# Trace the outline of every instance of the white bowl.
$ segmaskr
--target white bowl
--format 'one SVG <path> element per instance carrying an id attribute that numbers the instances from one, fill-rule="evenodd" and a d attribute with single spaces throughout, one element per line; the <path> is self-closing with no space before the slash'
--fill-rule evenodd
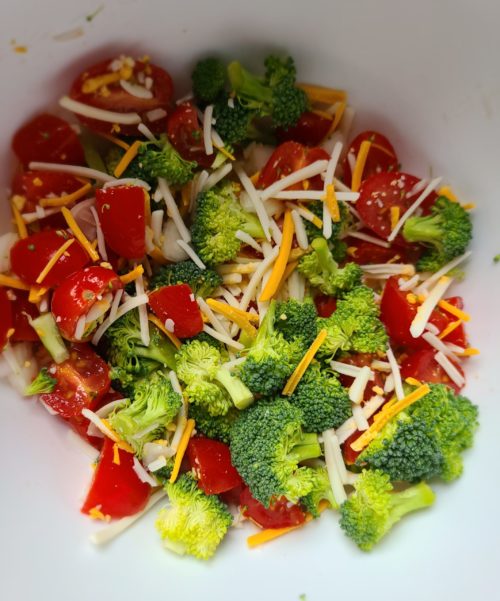
<path id="1" fill-rule="evenodd" d="M 500 251 L 498 231 L 500 181 L 497 150 L 500 131 L 498 4 L 492 1 L 418 2 L 374 1 L 310 1 L 295 7 L 291 2 L 255 0 L 245 3 L 223 0 L 208 3 L 107 0 L 102 11 L 90 23 L 84 18 L 98 7 L 96 0 L 31 2 L 27 0 L 4 1 L 0 26 L 2 91 L 0 182 L 8 184 L 11 166 L 8 142 L 13 131 L 31 114 L 53 104 L 79 70 L 95 60 L 121 52 L 150 54 L 172 73 L 182 94 L 193 59 L 214 50 L 254 65 L 270 50 L 287 50 L 296 57 L 301 80 L 346 88 L 357 111 L 356 130 L 371 127 L 384 131 L 394 143 L 405 169 L 418 175 L 443 174 L 463 201 L 476 202 L 474 250 L 466 281 L 459 287 L 474 318 L 468 328 L 473 345 L 481 348 L 481 356 L 469 360 L 467 394 L 481 406 L 481 424 L 475 448 L 466 454 L 464 476 L 451 486 L 439 485 L 436 507 L 406 519 L 369 555 L 363 554 L 341 534 L 333 512 L 301 530 L 252 551 L 246 548 L 247 529 L 232 531 L 212 562 L 203 563 L 164 552 L 153 527 L 154 512 L 106 548 L 95 549 L 86 541 L 96 525 L 77 512 L 91 474 L 90 461 L 68 438 L 65 427 L 32 401 L 23 400 L 1 382 L 0 456 L 3 464 L 0 503 L 0 581 L 4 599 L 20 601 L 42 599 L 83 601 L 100 596 L 121 601 L 152 598 L 293 601 L 304 593 L 309 601 L 339 598 L 402 599 L 455 599 L 498 598 L 496 575 L 499 557 L 500 523 L 496 516 L 500 503 L 498 424 L 500 413 L 496 392 L 500 265 L 494 266 L 491 258 Z M 53 36 L 82 27 L 83 36 L 60 42 Z M 2 230 L 7 230 L 9 220 L 6 202 L 1 206 Z M 28 46 L 26 55 L 13 52 L 15 44 Z"/>

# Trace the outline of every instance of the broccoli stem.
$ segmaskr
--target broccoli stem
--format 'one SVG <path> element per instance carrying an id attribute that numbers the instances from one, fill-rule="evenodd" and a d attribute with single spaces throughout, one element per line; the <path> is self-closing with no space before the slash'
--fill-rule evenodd
<path id="1" fill-rule="evenodd" d="M 215 378 L 227 391 L 236 407 L 241 410 L 245 409 L 251 405 L 254 399 L 252 392 L 247 387 L 240 379 L 232 375 L 228 369 L 224 368 L 220 368 L 216 373 Z"/>
<path id="2" fill-rule="evenodd" d="M 40 338 L 41 341 L 56 363 L 61 363 L 69 358 L 69 353 L 60 334 L 59 330 L 52 313 L 45 313 L 36 318 L 31 321 L 31 324 Z"/>
<path id="3" fill-rule="evenodd" d="M 414 217 L 407 220 L 404 229 L 404 238 L 410 242 L 418 242 L 436 244 L 434 243 L 439 242 L 443 235 L 443 230 L 440 216 L 428 216 L 426 217 Z"/>
<path id="4" fill-rule="evenodd" d="M 25 393 L 26 396 L 31 396 L 37 394 L 48 393 L 52 393 L 57 383 L 57 379 L 50 376 L 47 368 L 42 368 L 39 373 L 29 386 L 26 388 Z"/>
<path id="5" fill-rule="evenodd" d="M 322 456 L 322 451 L 319 443 L 317 434 L 311 433 L 305 433 L 302 437 L 299 443 L 293 447 L 289 454 L 293 456 L 298 463 L 309 459 L 317 458 Z"/>
<path id="6" fill-rule="evenodd" d="M 435 499 L 435 495 L 431 488 L 424 482 L 419 483 L 401 492 L 391 494 L 391 509 L 389 521 L 389 528 L 398 521 L 406 514 L 425 507 L 432 505 Z"/>
<path id="7" fill-rule="evenodd" d="M 262 226 L 258 218 L 252 214 L 247 215 L 247 221 L 241 226 L 241 230 L 254 238 L 261 238 L 265 237 L 264 230 L 263 232 Z"/>
<path id="8" fill-rule="evenodd" d="M 326 239 L 322 237 L 317 237 L 319 238 L 314 239 L 311 245 L 318 258 L 320 264 L 322 269 L 332 275 L 336 273 L 338 269 L 338 265 L 334 259 L 329 249 L 328 244 Z"/>
<path id="9" fill-rule="evenodd" d="M 267 86 L 258 78 L 248 71 L 237 61 L 234 61 L 229 64 L 227 69 L 230 82 L 232 89 L 236 92 L 238 96 L 252 100 L 257 99 L 264 104 L 270 104 L 273 99 L 273 94 L 271 88 Z"/>
<path id="10" fill-rule="evenodd" d="M 153 360 L 174 370 L 176 366 L 175 359 L 175 349 L 167 343 L 159 347 L 136 347 L 136 354 L 140 357 Z"/>

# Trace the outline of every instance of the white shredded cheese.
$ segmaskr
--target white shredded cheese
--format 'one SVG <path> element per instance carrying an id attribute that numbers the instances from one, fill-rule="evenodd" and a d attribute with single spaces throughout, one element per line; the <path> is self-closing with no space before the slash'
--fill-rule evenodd
<path id="1" fill-rule="evenodd" d="M 119 289 L 115 294 L 111 307 L 109 317 L 112 322 L 116 319 L 116 316 L 120 302 L 124 293 L 124 289 Z"/>
<path id="2" fill-rule="evenodd" d="M 201 311 L 205 315 L 212 325 L 218 332 L 224 336 L 228 337 L 229 333 L 222 323 L 202 297 L 198 297 L 196 300 Z"/>
<path id="3" fill-rule="evenodd" d="M 228 175 L 232 170 L 232 163 L 226 163 L 216 170 L 211 173 L 206 180 L 203 186 L 202 191 L 208 190 L 213 187 Z"/>
<path id="4" fill-rule="evenodd" d="M 237 350 L 244 350 L 244 345 L 238 342 L 233 340 L 228 336 L 223 335 L 219 332 L 206 324 L 204 324 L 203 331 L 204 331 L 214 338 L 233 348 Z"/>
<path id="5" fill-rule="evenodd" d="M 364 414 L 363 408 L 358 404 L 353 404 L 352 409 L 353 418 L 355 422 L 357 430 L 361 431 L 365 431 L 369 428 L 369 424 Z"/>
<path id="6" fill-rule="evenodd" d="M 462 255 L 454 259 L 440 269 L 426 280 L 414 291 L 418 294 L 424 293 L 427 289 L 450 271 L 456 267 L 471 256 L 472 251 L 467 251 Z"/>
<path id="7" fill-rule="evenodd" d="M 267 270 L 274 262 L 279 252 L 279 247 L 274 247 L 268 256 L 262 260 L 250 279 L 248 285 L 245 289 L 240 302 L 240 310 L 246 311 L 250 302 L 254 298 L 258 286 Z"/>
<path id="8" fill-rule="evenodd" d="M 435 307 L 453 281 L 453 279 L 446 276 L 442 276 L 434 287 L 430 292 L 428 296 L 422 304 L 418 307 L 417 312 L 410 326 L 410 332 L 413 337 L 416 338 L 422 334 Z"/>
<path id="9" fill-rule="evenodd" d="M 324 446 L 325 460 L 328 474 L 333 493 L 336 503 L 340 506 L 347 498 L 342 481 L 339 468 L 335 456 L 335 446 L 332 442 L 330 436 L 323 434 L 324 442 Z"/>
<path id="10" fill-rule="evenodd" d="M 186 241 L 180 239 L 176 241 L 176 242 L 179 247 L 188 255 L 199 268 L 203 270 L 207 268 L 195 251 Z"/>
<path id="11" fill-rule="evenodd" d="M 236 238 L 245 244 L 252 247 L 258 252 L 262 253 L 262 248 L 258 242 L 251 236 L 247 233 L 240 230 L 237 230 L 235 234 Z"/>
<path id="12" fill-rule="evenodd" d="M 282 240 L 282 231 L 281 231 L 273 217 L 270 217 L 269 221 L 271 234 L 272 238 L 277 245 L 280 245 Z"/>
<path id="13" fill-rule="evenodd" d="M 411 290 L 418 284 L 420 277 L 419 273 L 414 275 L 414 276 L 403 282 L 399 284 L 399 290 L 403 291 L 403 292 Z"/>
<path id="14" fill-rule="evenodd" d="M 105 110 L 74 100 L 67 96 L 63 96 L 59 101 L 60 106 L 74 113 L 96 120 L 125 125 L 131 125 L 141 123 L 141 118 L 139 114 L 135 112 L 125 113 Z"/>
<path id="15" fill-rule="evenodd" d="M 392 373 L 387 376 L 387 377 L 384 384 L 384 393 L 387 394 L 394 391 L 395 388 L 394 377 Z"/>
<path id="16" fill-rule="evenodd" d="M 413 276 L 415 273 L 415 269 L 414 265 L 410 264 L 393 263 L 391 264 L 386 263 L 384 264 L 371 264 L 361 265 L 360 267 L 368 274 L 380 275 L 384 274 L 393 275 L 404 275 Z"/>
<path id="17" fill-rule="evenodd" d="M 137 476 L 141 482 L 148 484 L 153 487 L 157 487 L 159 485 L 157 480 L 151 476 L 138 459 L 134 455 L 133 462 L 133 469 Z"/>
<path id="18" fill-rule="evenodd" d="M 330 365 L 337 373 L 351 377 L 355 378 L 360 375 L 360 374 L 364 368 L 359 366 L 349 364 L 334 360 L 330 361 Z M 374 380 L 374 373 L 369 369 L 369 380 Z"/>
<path id="19" fill-rule="evenodd" d="M 372 243 L 379 246 L 383 248 L 390 248 L 391 246 L 389 243 L 373 236 L 366 234 L 362 232 L 352 231 L 348 231 L 344 237 L 348 237 L 347 236 L 355 238 Z"/>
<path id="20" fill-rule="evenodd" d="M 167 208 L 167 213 L 173 220 L 180 234 L 183 241 L 187 243 L 191 242 L 191 235 L 182 218 L 176 203 L 173 197 L 167 182 L 164 178 L 158 178 L 158 185 L 162 196 Z"/>
<path id="21" fill-rule="evenodd" d="M 339 442 L 336 434 L 334 429 L 331 429 L 323 432 L 322 436 L 324 444 L 330 445 L 332 451 L 335 464 L 342 484 L 348 484 L 348 477 L 347 472 Z"/>
<path id="22" fill-rule="evenodd" d="M 157 142 L 157 138 L 155 136 L 151 131 L 144 123 L 140 123 L 137 127 L 138 131 L 143 134 L 146 138 L 147 139 L 152 142 Z"/>
<path id="23" fill-rule="evenodd" d="M 354 433 L 358 428 L 353 416 L 347 420 L 337 429 L 336 434 L 340 444 L 344 443 L 346 439 Z M 384 397 L 377 395 L 375 395 L 364 404 L 362 408 L 364 418 L 369 419 L 382 405 L 385 401 Z"/>
<path id="24" fill-rule="evenodd" d="M 272 198 L 283 200 L 322 200 L 325 194 L 324 190 L 285 190 L 275 194 Z M 336 192 L 337 200 L 344 201 L 356 201 L 359 197 L 359 193 L 355 192 Z"/>
<path id="25" fill-rule="evenodd" d="M 306 230 L 304 224 L 300 215 L 297 210 L 293 209 L 291 213 L 295 228 L 295 233 L 298 244 L 300 248 L 304 250 L 308 248 L 309 242 Z"/>
<path id="26" fill-rule="evenodd" d="M 90 206 L 90 211 L 94 220 L 96 229 L 96 234 L 98 246 L 99 253 L 101 257 L 104 261 L 108 261 L 108 257 L 106 248 L 104 235 L 102 229 L 98 215 L 98 214 L 94 206 Z"/>
<path id="27" fill-rule="evenodd" d="M 206 154 L 210 156 L 214 153 L 212 138 L 212 127 L 213 105 L 208 105 L 205 109 L 203 117 L 203 136 L 205 151 Z"/>
<path id="28" fill-rule="evenodd" d="M 163 210 L 156 210 L 151 212 L 151 227 L 153 231 L 153 240 L 157 246 L 162 246 L 162 231 L 164 212 Z"/>
<path id="29" fill-rule="evenodd" d="M 438 336 L 440 332 L 438 327 L 433 324 L 429 322 L 428 322 L 425 327 L 426 330 L 431 333 L 437 336 Z"/>
<path id="30" fill-rule="evenodd" d="M 271 238 L 270 233 L 270 221 L 261 197 L 255 188 L 251 180 L 250 179 L 239 165 L 235 165 L 234 169 L 240 181 L 251 200 L 262 227 L 267 240 L 270 241 Z"/>
<path id="31" fill-rule="evenodd" d="M 41 162 L 37 161 L 33 161 L 29 163 L 29 170 L 42 170 L 54 172 L 68 173 L 77 176 L 93 179 L 104 182 L 110 182 L 115 180 L 114 177 L 106 173 L 93 169 L 87 167 L 54 163 Z"/>
<path id="32" fill-rule="evenodd" d="M 110 316 L 108 316 L 97 330 L 92 339 L 92 344 L 97 345 L 105 332 L 110 326 L 115 321 L 129 311 L 148 303 L 148 297 L 146 293 L 144 295 L 128 298 L 119 308 L 116 313 L 115 317 L 112 321 Z"/>
<path id="33" fill-rule="evenodd" d="M 435 355 L 435 359 L 444 370 L 450 378 L 457 386 L 462 387 L 465 383 L 465 379 L 452 362 L 447 358 L 443 352 L 439 351 Z"/>
<path id="34" fill-rule="evenodd" d="M 92 411 L 87 408 L 82 408 L 81 414 L 86 418 L 103 434 L 115 442 L 119 442 L 115 435 L 102 421 L 96 413 Z"/>
<path id="35" fill-rule="evenodd" d="M 82 338 L 85 330 L 86 322 L 86 315 L 82 315 L 78 320 L 75 329 L 74 336 L 76 340 L 80 341 Z"/>
<path id="36" fill-rule="evenodd" d="M 392 349 L 389 346 L 386 353 L 389 364 L 390 364 L 392 373 L 394 383 L 394 387 L 396 394 L 397 399 L 400 400 L 404 398 L 404 393 L 401 376 L 400 369 Z"/>
<path id="37" fill-rule="evenodd" d="M 147 308 L 146 304 L 141 304 L 138 308 L 140 325 L 141 339 L 144 346 L 148 347 L 150 343 L 150 336 L 148 315 Z M 145 295 L 145 289 L 143 275 L 139 274 L 135 280 L 136 297 L 140 297 Z"/>
<path id="38" fill-rule="evenodd" d="M 272 197 L 277 193 L 282 191 L 291 186 L 302 181 L 313 177 L 322 173 L 328 167 L 328 161 L 324 160 L 319 160 L 302 168 L 275 182 L 262 191 L 260 195 L 262 202 Z"/>
<path id="39" fill-rule="evenodd" d="M 360 404 L 363 399 L 364 392 L 372 374 L 371 370 L 368 366 L 364 366 L 360 368 L 360 369 L 349 389 L 349 397 L 352 402 L 356 404 Z"/>
<path id="40" fill-rule="evenodd" d="M 152 187 L 146 182 L 138 178 L 122 178 L 112 181 L 104 183 L 103 188 L 106 189 L 112 187 L 127 185 L 141 187 L 149 191 Z"/>
<path id="41" fill-rule="evenodd" d="M 389 372 L 391 371 L 391 368 L 390 363 L 383 361 L 377 360 L 373 360 L 371 364 L 371 368 L 378 371 Z"/>
<path id="42" fill-rule="evenodd" d="M 324 237 L 328 240 L 331 238 L 333 231 L 332 217 L 325 201 L 322 206 L 322 217 L 323 225 L 322 232 Z"/>
<path id="43" fill-rule="evenodd" d="M 438 351 L 445 355 L 450 357 L 455 358 L 455 353 L 449 348 L 447 344 L 446 344 L 434 334 L 428 331 L 423 334 L 422 338 Z"/>
<path id="44" fill-rule="evenodd" d="M 158 108 L 149 111 L 145 113 L 146 117 L 147 118 L 149 122 L 155 122 L 165 117 L 166 117 L 167 113 L 164 109 L 160 108 Z"/>
<path id="45" fill-rule="evenodd" d="M 122 79 L 119 82 L 122 89 L 130 95 L 142 99 L 153 99 L 153 93 L 145 87 L 140 85 L 134 84 L 126 80 Z"/>

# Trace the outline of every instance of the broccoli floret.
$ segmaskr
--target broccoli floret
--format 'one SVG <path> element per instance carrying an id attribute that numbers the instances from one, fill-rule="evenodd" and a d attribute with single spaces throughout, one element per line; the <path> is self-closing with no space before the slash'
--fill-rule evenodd
<path id="1" fill-rule="evenodd" d="M 210 415 L 224 415 L 234 405 L 239 409 L 243 409 L 249 406 L 253 400 L 253 394 L 238 377 L 232 375 L 230 371 L 222 366 L 222 356 L 220 351 L 206 342 L 190 341 L 182 345 L 176 355 L 177 372 L 178 378 L 186 384 L 185 392 L 190 402 L 204 407 Z"/>
<path id="2" fill-rule="evenodd" d="M 36 377 L 26 389 L 24 395 L 29 396 L 45 393 L 51 393 L 55 388 L 57 384 L 57 379 L 52 377 L 49 373 L 48 369 L 44 367 L 40 371 Z"/>
<path id="3" fill-rule="evenodd" d="M 478 426 L 478 409 L 464 396 L 454 394 L 453 390 L 444 384 L 429 384 L 431 391 L 411 406 L 407 410 L 413 420 L 422 420 L 435 438 L 443 458 L 443 466 L 440 475 L 446 482 L 457 478 L 461 475 L 463 468 L 461 453 L 473 445 L 474 434 Z"/>
<path id="4" fill-rule="evenodd" d="M 403 228 L 403 236 L 409 242 L 421 243 L 430 247 L 418 261 L 417 266 L 420 271 L 436 271 L 456 257 L 464 253 L 472 237 L 472 225 L 470 215 L 459 203 L 452 201 L 441 195 L 436 201 L 431 210 L 431 214 L 427 216 L 418 216 L 407 219 Z"/>
<path id="5" fill-rule="evenodd" d="M 192 237 L 195 248 L 203 262 L 210 266 L 216 265 L 234 259 L 240 250 L 242 243 L 235 235 L 239 229 L 255 238 L 264 238 L 264 233 L 256 215 L 245 212 L 241 207 L 235 192 L 235 187 L 233 183 L 227 182 L 201 193 L 197 199 L 197 205 L 192 226 Z"/>
<path id="6" fill-rule="evenodd" d="M 165 547 L 179 554 L 189 554 L 201 559 L 208 559 L 213 555 L 232 523 L 232 516 L 227 508 L 216 495 L 207 495 L 198 487 L 195 479 L 189 474 L 184 474 L 173 484 L 167 482 L 165 489 L 169 497 L 170 505 L 159 512 L 155 525 L 163 540 Z"/>
<path id="7" fill-rule="evenodd" d="M 297 339 L 291 342 L 287 341 L 281 332 L 275 330 L 276 302 L 272 301 L 255 338 L 248 349 L 245 362 L 241 365 L 239 374 L 242 380 L 252 392 L 268 396 L 272 395 L 280 391 L 288 377 L 292 374 L 303 353 L 302 342 Z"/>
<path id="8" fill-rule="evenodd" d="M 240 413 L 240 411 L 234 407 L 230 407 L 227 413 L 222 416 L 213 416 L 206 410 L 204 406 L 197 404 L 191 404 L 189 410 L 189 416 L 195 420 L 196 424 L 196 431 L 209 438 L 214 439 L 229 445 L 230 439 L 230 429 Z"/>
<path id="9" fill-rule="evenodd" d="M 164 436 L 166 426 L 175 418 L 182 404 L 182 397 L 174 391 L 167 375 L 160 371 L 156 371 L 147 378 L 136 381 L 133 385 L 131 394 L 132 402 L 128 402 L 125 407 L 115 410 L 108 419 L 112 428 L 118 432 L 123 439 L 131 445 L 137 455 L 141 457 L 144 444 Z"/>
<path id="10" fill-rule="evenodd" d="M 173 469 L 175 461 L 173 457 L 166 459 L 166 465 L 159 469 L 153 472 L 155 478 L 164 486 L 169 482 Z"/>
<path id="11" fill-rule="evenodd" d="M 268 508 L 272 500 L 283 495 L 294 504 L 313 490 L 314 476 L 312 469 L 304 466 L 299 467 L 299 463 L 305 460 L 321 456 L 321 451 L 316 434 L 304 434 L 302 430 L 302 413 L 283 398 L 272 401 L 260 401 L 239 415 L 231 430 L 230 450 L 233 464 L 249 487 L 253 496 Z"/>
<path id="12" fill-rule="evenodd" d="M 401 412 L 383 428 L 377 436 L 362 452 L 355 461 L 359 465 L 366 465 L 372 469 L 379 469 L 388 474 L 391 480 L 400 481 L 416 482 L 428 479 L 441 473 L 443 468 L 444 460 L 438 444 L 429 427 L 423 420 L 411 418 L 408 414 Z"/>
<path id="13" fill-rule="evenodd" d="M 338 505 L 334 497 L 327 470 L 325 466 L 311 468 L 312 474 L 312 481 L 313 487 L 310 493 L 301 499 L 301 505 L 315 518 L 319 517 L 320 514 L 319 509 L 320 502 L 324 500 L 329 502 L 332 509 L 338 509 Z"/>
<path id="14" fill-rule="evenodd" d="M 303 417 L 303 425 L 305 430 L 311 432 L 323 432 L 331 428 L 337 428 L 352 415 L 351 402 L 347 391 L 333 374 L 328 370 L 321 369 L 319 363 L 313 363 L 306 371 L 293 393 L 289 398 L 290 403 L 301 410 Z"/>
<path id="15" fill-rule="evenodd" d="M 353 288 L 361 284 L 362 272 L 360 266 L 355 263 L 348 263 L 341 269 L 333 258 L 325 238 L 316 238 L 311 242 L 312 251 L 301 258 L 298 269 L 305 277 L 313 287 L 317 288 L 323 293 L 328 295 L 337 296 L 344 294 Z"/>
<path id="16" fill-rule="evenodd" d="M 265 61 L 266 72 L 264 78 L 258 77 L 248 71 L 237 61 L 232 62 L 228 67 L 228 74 L 231 86 L 236 96 L 243 106 L 254 111 L 261 117 L 271 117 L 273 126 L 287 128 L 296 124 L 300 116 L 308 107 L 308 101 L 306 93 L 295 86 L 296 69 L 292 57 L 282 59 L 270 55 Z"/>
<path id="17" fill-rule="evenodd" d="M 361 550 L 368 551 L 406 514 L 432 505 L 436 496 L 429 486 L 422 482 L 401 492 L 394 492 L 388 475 L 379 470 L 371 471 L 364 470 L 354 485 L 355 490 L 351 497 L 342 504 L 340 510 L 341 515 L 340 524 L 346 535 L 354 541 Z"/>
<path id="18" fill-rule="evenodd" d="M 161 266 L 157 272 L 150 280 L 150 288 L 155 289 L 164 286 L 180 284 L 188 284 L 196 297 L 200 296 L 204 298 L 211 295 L 216 288 L 222 284 L 222 277 L 215 271 L 209 268 L 201 269 L 191 260 L 178 262 Z"/>
<path id="19" fill-rule="evenodd" d="M 254 112 L 242 105 L 238 99 L 232 99 L 231 105 L 228 104 L 231 98 L 227 95 L 223 95 L 217 99 L 214 105 L 214 110 L 213 114 L 216 121 L 216 126 L 217 132 L 221 137 L 225 144 L 235 145 L 259 137 L 259 133 L 253 124 Z"/>
<path id="20" fill-rule="evenodd" d="M 346 294 L 337 303 L 337 308 L 329 318 L 318 318 L 318 329 L 327 329 L 327 337 L 318 352 L 319 357 L 332 358 L 339 350 L 363 353 L 369 353 L 386 350 L 387 344 L 387 334 L 383 325 L 379 318 L 380 310 L 374 298 L 373 290 L 365 286 L 358 286 Z"/>
<path id="21" fill-rule="evenodd" d="M 317 313 L 312 299 L 308 298 L 303 303 L 292 298 L 285 302 L 278 302 L 276 307 L 275 326 L 276 331 L 281 332 L 288 342 L 299 340 L 303 347 L 305 353 L 316 337 L 318 332 L 317 325 Z"/>
<path id="22" fill-rule="evenodd" d="M 149 323 L 150 343 L 147 347 L 143 345 L 141 336 L 138 310 L 132 310 L 114 322 L 106 332 L 99 347 L 100 351 L 112 367 L 112 379 L 118 382 L 122 390 L 126 390 L 136 379 L 147 377 L 153 372 L 165 366 L 175 370 L 175 348 L 153 323 Z"/>
<path id="23" fill-rule="evenodd" d="M 191 342 L 195 341 L 204 342 L 217 349 L 222 353 L 225 352 L 225 347 L 223 343 L 212 336 L 206 332 L 203 331 L 196 335 L 190 338 L 189 341 Z"/>
<path id="24" fill-rule="evenodd" d="M 208 58 L 202 60 L 197 63 L 192 73 L 192 87 L 195 98 L 203 104 L 210 104 L 214 102 L 224 89 L 226 77 L 226 70 L 222 60 L 215 58 Z"/>

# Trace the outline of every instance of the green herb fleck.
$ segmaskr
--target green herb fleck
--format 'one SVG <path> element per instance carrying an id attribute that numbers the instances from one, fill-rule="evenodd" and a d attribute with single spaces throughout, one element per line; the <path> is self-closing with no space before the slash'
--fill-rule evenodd
<path id="1" fill-rule="evenodd" d="M 493 257 L 493 262 L 496 263 L 500 262 L 500 254 L 498 254 Z"/>
<path id="2" fill-rule="evenodd" d="M 27 248 L 29 249 L 27 250 L 34 251 L 35 249 L 35 245 L 33 244 L 29 244 Z"/>
<path id="3" fill-rule="evenodd" d="M 86 21 L 88 22 L 92 22 L 95 17 L 104 9 L 104 5 L 100 5 L 94 12 L 86 16 Z"/>

